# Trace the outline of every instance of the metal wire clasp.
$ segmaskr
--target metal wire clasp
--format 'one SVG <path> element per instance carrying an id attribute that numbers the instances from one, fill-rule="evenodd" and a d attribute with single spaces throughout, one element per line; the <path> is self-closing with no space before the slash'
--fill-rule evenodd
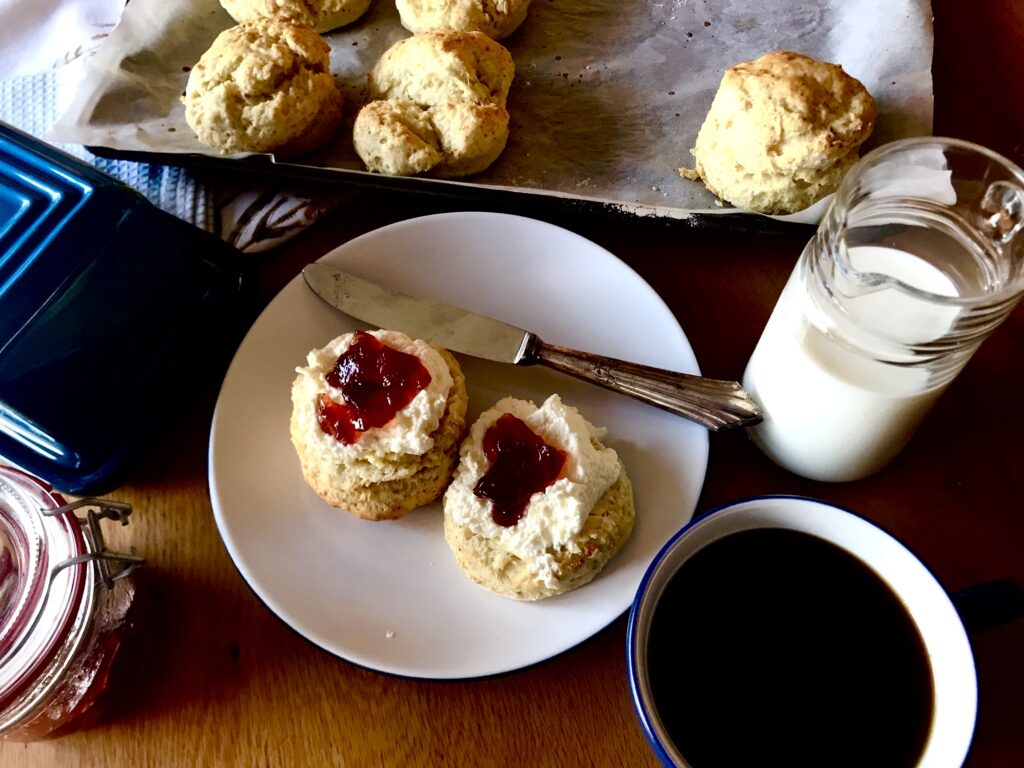
<path id="1" fill-rule="evenodd" d="M 95 562 L 100 579 L 107 588 L 111 587 L 115 581 L 124 578 L 144 563 L 144 558 L 134 554 L 116 553 L 107 549 L 100 526 L 100 520 L 109 519 L 127 525 L 132 510 L 131 505 L 126 503 L 94 498 L 84 498 L 56 508 L 40 510 L 43 515 L 54 517 L 73 512 L 81 508 L 89 508 L 85 518 L 75 517 L 87 527 L 95 550 L 65 560 L 52 568 L 50 574 L 51 581 L 61 570 L 85 562 Z"/>

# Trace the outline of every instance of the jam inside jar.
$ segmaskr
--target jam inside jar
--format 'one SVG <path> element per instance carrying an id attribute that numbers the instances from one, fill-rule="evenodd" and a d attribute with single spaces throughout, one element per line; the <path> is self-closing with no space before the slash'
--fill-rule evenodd
<path id="1" fill-rule="evenodd" d="M 100 521 L 107 518 L 125 525 L 131 510 L 127 504 L 91 499 L 68 504 L 39 480 L 19 470 L 0 465 L 0 738 L 15 741 L 31 741 L 63 735 L 91 724 L 99 715 L 117 663 L 126 655 L 123 645 L 138 630 L 136 583 L 131 574 L 143 561 L 136 555 L 110 552 L 104 544 Z M 76 509 L 89 510 L 82 519 L 74 513 Z"/>

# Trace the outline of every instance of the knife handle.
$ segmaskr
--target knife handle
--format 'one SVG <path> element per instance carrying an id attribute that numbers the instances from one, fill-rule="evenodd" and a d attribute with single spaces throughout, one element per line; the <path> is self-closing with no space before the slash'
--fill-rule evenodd
<path id="1" fill-rule="evenodd" d="M 643 401 L 698 423 L 713 431 L 735 427 L 753 426 L 763 421 L 763 413 L 737 382 L 710 379 L 652 367 L 547 344 L 531 333 L 519 363 L 525 365 L 538 364 Z"/>

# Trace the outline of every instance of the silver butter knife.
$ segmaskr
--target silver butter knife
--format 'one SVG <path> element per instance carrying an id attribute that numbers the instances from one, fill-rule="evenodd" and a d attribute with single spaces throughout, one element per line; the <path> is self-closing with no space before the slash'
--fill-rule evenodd
<path id="1" fill-rule="evenodd" d="M 711 379 L 665 370 L 547 344 L 534 334 L 515 326 L 442 303 L 412 297 L 367 281 L 323 263 L 313 263 L 304 268 L 303 275 L 308 285 L 321 299 L 352 317 L 378 328 L 400 331 L 414 337 L 431 341 L 452 351 L 497 362 L 521 365 L 541 365 L 651 404 L 698 423 L 713 431 L 734 427 L 752 426 L 763 421 L 763 413 L 737 382 Z"/>

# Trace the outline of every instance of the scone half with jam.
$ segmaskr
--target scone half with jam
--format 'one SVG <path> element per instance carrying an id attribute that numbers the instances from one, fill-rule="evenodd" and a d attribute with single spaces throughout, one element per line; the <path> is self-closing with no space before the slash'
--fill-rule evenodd
<path id="1" fill-rule="evenodd" d="M 444 498 L 444 532 L 460 568 L 475 583 L 498 594 L 520 600 L 534 600 L 560 594 L 589 583 L 620 550 L 632 532 L 635 514 L 631 483 L 615 451 L 600 443 L 606 431 L 591 424 L 575 409 L 553 394 L 539 407 L 528 401 L 505 397 L 477 419 L 461 448 L 459 466 Z"/>
<path id="2" fill-rule="evenodd" d="M 305 481 L 328 503 L 367 520 L 396 519 L 439 498 L 450 481 L 466 421 L 467 396 L 464 377 L 456 359 L 445 349 L 392 330 L 347 333 L 308 353 L 306 366 L 299 367 L 292 388 L 291 440 L 297 452 Z"/>

